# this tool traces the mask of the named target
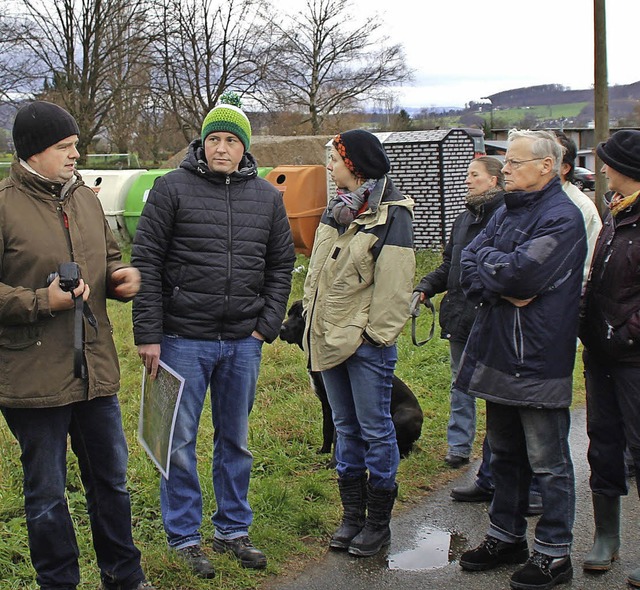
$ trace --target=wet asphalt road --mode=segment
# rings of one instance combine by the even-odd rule
[[[295,577],[279,577],[268,585],[269,590],[381,590],[385,589],[427,590],[431,589],[456,590],[509,590],[509,576],[519,566],[502,566],[492,571],[471,573],[461,570],[457,561],[462,552],[477,545],[485,535],[488,524],[487,503],[475,504],[453,502],[449,496],[451,487],[473,481],[478,465],[478,460],[442,489],[430,493],[419,506],[395,514],[392,520],[392,542],[387,551],[371,558],[355,558],[343,552],[328,551],[325,557]],[[574,411],[572,419],[571,446],[576,476],[577,501],[573,553],[574,576],[572,582],[558,587],[574,590],[606,590],[631,588],[626,584],[626,573],[640,565],[640,504],[633,479],[629,480],[630,494],[622,499],[622,542],[620,558],[609,572],[594,575],[585,573],[581,568],[582,558],[591,548],[593,536],[593,522],[590,491],[588,484],[589,471],[586,458],[587,440],[584,409]],[[531,546],[535,517],[529,519],[529,541]]]

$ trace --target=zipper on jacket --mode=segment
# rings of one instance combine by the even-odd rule
[[[605,319],[605,321],[607,328],[607,333],[606,337],[608,341],[609,340],[612,338],[614,330],[613,326],[607,321]]]
[[[515,313],[513,327],[513,344],[514,350],[518,364],[523,365],[524,363],[524,340],[521,323],[520,312],[519,308],[515,306]]]
[[[70,261],[74,261],[74,253],[69,230],[69,221],[67,213],[64,210],[62,206],[62,201],[58,202],[57,207],[59,214],[60,219],[62,224],[63,230],[68,247],[70,255]]]
[[[229,309],[229,297],[232,277],[231,276],[232,252],[232,215],[231,210],[230,185],[230,176],[227,175],[225,181],[225,193],[227,209],[227,221],[228,225],[227,230],[227,272],[224,299],[224,310],[223,317],[226,317]]]

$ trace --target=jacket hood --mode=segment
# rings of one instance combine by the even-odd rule
[[[395,186],[391,178],[387,174],[377,182],[377,184],[368,199],[370,211],[375,213],[381,204],[392,204],[406,207],[412,211],[414,204],[413,199],[402,194]]]
[[[190,143],[184,159],[180,165],[180,167],[193,173],[204,176],[214,181],[225,182],[227,175],[210,170],[206,161],[204,150],[201,139],[197,138]],[[228,177],[233,181],[239,181],[257,177],[258,173],[256,160],[251,153],[245,152],[239,166],[239,170],[234,172]]]

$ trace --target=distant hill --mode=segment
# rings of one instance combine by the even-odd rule
[[[528,106],[564,104],[593,101],[593,89],[577,90],[571,90],[561,85],[554,84],[521,88],[504,91],[488,96],[494,107],[510,108]],[[633,84],[612,86],[609,89],[609,100],[629,100],[636,101],[640,100],[640,81]]]

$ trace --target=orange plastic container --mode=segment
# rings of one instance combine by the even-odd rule
[[[265,179],[281,191],[285,207],[291,228],[296,252],[309,256],[312,250],[315,233],[327,204],[327,189],[326,168],[321,165],[307,165],[303,166],[285,165],[276,167],[266,175]]]

